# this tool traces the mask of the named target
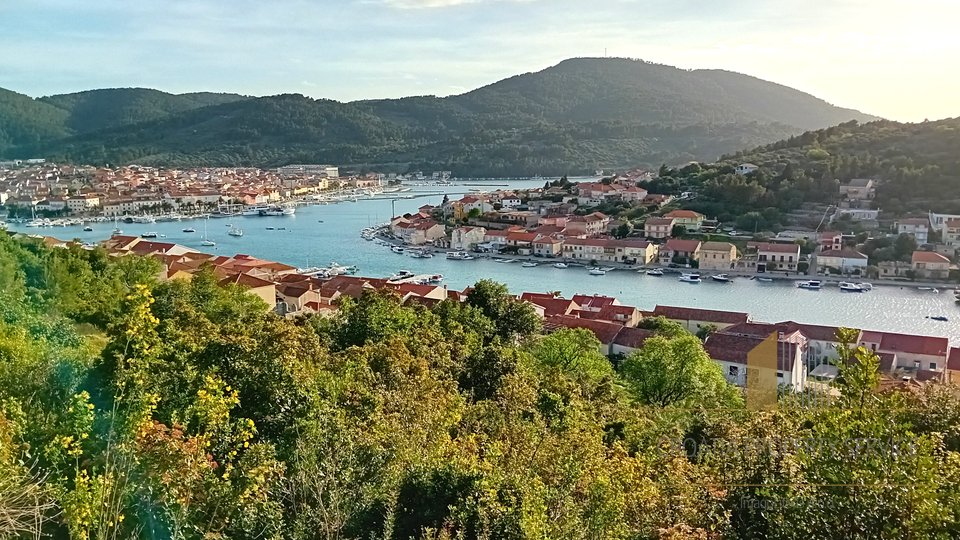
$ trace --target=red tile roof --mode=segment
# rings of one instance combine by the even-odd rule
[[[613,305],[617,302],[617,298],[600,295],[574,295],[572,300],[582,308],[585,309],[601,309],[604,307]]]
[[[693,253],[699,249],[701,242],[698,240],[690,240],[671,238],[664,245],[662,250],[667,251],[684,252]]]
[[[841,327],[807,324],[803,323],[799,323],[792,321],[779,322],[777,325],[792,330],[798,330],[802,333],[809,339],[818,341],[835,342],[837,333]]]
[[[613,343],[620,346],[635,349],[641,348],[647,339],[655,335],[654,331],[644,329],[628,327],[623,327],[615,338]]]
[[[949,342],[947,338],[941,337],[914,335],[903,334],[887,332],[883,332],[878,350],[894,352],[946,357],[949,347]]]
[[[960,371],[960,347],[954,347],[950,349],[948,358],[947,363],[947,369],[952,370]]]
[[[746,323],[749,319],[748,313],[692,308],[657,305],[653,312],[654,316],[663,316],[669,319],[682,320],[690,320],[728,324]]]
[[[793,253],[798,254],[800,249],[800,245],[793,243],[788,244],[776,243],[756,243],[755,245],[759,251],[782,253]]]
[[[948,263],[951,261],[942,254],[930,251],[913,251],[911,263]]]
[[[707,338],[704,347],[710,356],[715,360],[747,365],[747,354],[764,341],[762,338],[722,333],[714,333]],[[777,343],[778,371],[791,371],[796,357],[796,350],[797,344],[781,341]]]
[[[694,211],[688,210],[674,210],[664,215],[666,217],[670,218],[689,219],[704,218],[704,216]]]
[[[607,345],[613,343],[617,335],[624,327],[618,324],[601,321],[589,320],[567,315],[559,315],[546,318],[544,322],[544,327],[548,330],[556,330],[561,328],[578,329],[587,329],[594,333],[597,338],[602,344]]]

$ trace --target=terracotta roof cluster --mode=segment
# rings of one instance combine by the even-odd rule
[[[745,323],[750,319],[747,313],[683,307],[657,305],[653,312],[653,316],[661,316],[674,320],[697,321],[727,324]]]

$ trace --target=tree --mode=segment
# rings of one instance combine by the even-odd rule
[[[726,381],[718,365],[710,359],[699,339],[689,335],[678,337],[655,336],[647,340],[641,349],[630,354],[622,364],[620,372],[633,396],[642,403],[663,407],[673,405],[703,406],[709,408],[738,407],[742,401],[738,391]]]
[[[628,223],[623,223],[614,230],[613,234],[615,238],[621,239],[627,237],[632,231],[632,226]]]
[[[467,303],[478,308],[489,319],[494,322],[496,329],[496,334],[507,341],[530,336],[539,331],[542,322],[533,307],[528,304],[520,302],[510,295],[506,286],[489,280],[481,280],[474,285],[473,289],[467,296]]]
[[[611,376],[613,372],[611,363],[599,351],[601,344],[590,330],[583,329],[563,329],[552,333],[540,339],[532,349],[532,353],[539,365],[545,368],[558,370],[576,379],[587,381],[595,385],[605,377]]]
[[[671,231],[671,236],[675,238],[684,238],[687,234],[687,230],[685,226],[681,225],[674,225]]]
[[[911,235],[903,233],[899,235],[894,242],[894,255],[897,260],[908,260],[911,256],[913,252],[917,250],[917,243],[915,238]]]

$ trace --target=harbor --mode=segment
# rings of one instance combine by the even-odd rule
[[[226,255],[240,253],[283,262],[303,269],[328,267],[333,260],[362,276],[389,278],[404,269],[419,278],[443,275],[443,285],[460,290],[484,278],[506,283],[512,291],[558,291],[567,296],[580,293],[613,295],[625,303],[649,310],[658,304],[748,312],[760,320],[797,320],[815,324],[862,326],[879,330],[945,336],[955,341],[960,339],[960,312],[949,289],[936,292],[917,289],[921,284],[908,283],[880,286],[862,294],[850,294],[825,282],[821,290],[798,288],[794,279],[775,274],[769,282],[732,274],[729,284],[704,278],[700,284],[678,282],[679,270],[669,269],[660,277],[620,265],[603,263],[604,275],[591,275],[588,268],[572,262],[558,268],[556,260],[470,254],[471,259],[449,258],[439,250],[431,257],[413,257],[409,252],[393,253],[389,247],[361,238],[361,231],[387,222],[395,209],[397,214],[414,211],[423,204],[440,204],[443,192],[413,199],[366,198],[355,203],[300,205],[293,215],[121,224],[124,233],[133,236],[156,231],[163,241],[181,244],[205,252]],[[97,243],[110,237],[114,227],[113,220],[90,224],[91,232],[78,226],[41,230],[11,223],[10,230]],[[510,183],[515,188],[543,186],[541,180]],[[463,185],[440,186],[440,190],[451,193],[463,192]],[[437,191],[438,185],[412,189],[407,195],[421,195],[421,190]],[[213,247],[202,245],[204,224]],[[230,225],[243,229],[243,236],[229,235]],[[537,267],[523,267],[524,260],[537,261]],[[945,315],[946,321],[931,319]],[[197,232],[183,232],[188,227]]]

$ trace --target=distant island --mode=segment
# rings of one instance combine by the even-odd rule
[[[636,60],[617,58],[576,58],[538,72],[515,76],[464,94],[442,98],[426,96],[344,103],[295,95],[256,97],[213,93],[171,94],[143,88],[107,89],[35,98],[0,88],[0,159],[40,157],[77,163],[182,166],[276,166],[294,162],[316,163],[333,162],[361,171],[453,170],[458,176],[562,175],[641,166],[716,160],[718,156],[852,120],[870,122],[879,118],[858,111],[836,107],[809,94],[750,76],[721,70],[688,70]]]

